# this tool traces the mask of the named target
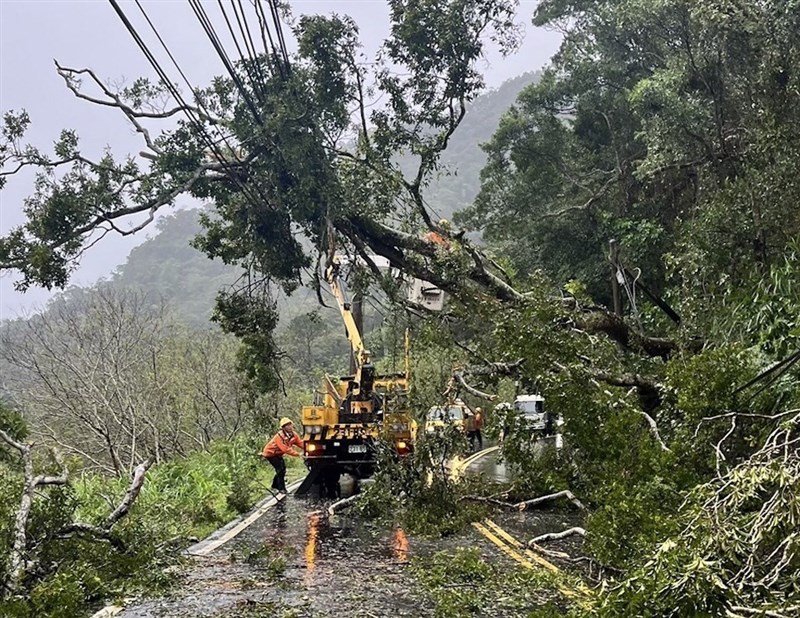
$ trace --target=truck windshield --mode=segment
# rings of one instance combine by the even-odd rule
[[[429,411],[428,416],[428,420],[433,421],[442,421],[463,420],[463,408],[455,406],[446,409],[444,408],[434,408]]]
[[[516,402],[515,405],[516,409],[521,412],[525,416],[536,416],[540,415],[544,412],[543,401],[527,401],[523,402]]]

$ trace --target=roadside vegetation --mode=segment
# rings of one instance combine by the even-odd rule
[[[181,562],[180,551],[247,510],[266,494],[273,474],[255,456],[262,445],[253,440],[238,438],[228,442],[217,441],[210,444],[208,449],[152,466],[136,502],[128,514],[112,527],[103,539],[88,528],[99,528],[122,500],[130,484],[130,479],[109,477],[99,473],[74,471],[68,484],[44,488],[36,494],[29,522],[26,555],[29,566],[20,584],[24,594],[0,601],[0,614],[9,617],[34,617],[73,618],[84,614],[94,605],[128,596],[157,594],[173,585]],[[12,552],[14,521],[18,509],[22,474],[11,453],[1,450],[10,456],[0,464],[1,491],[0,528],[0,554],[10,556]],[[76,521],[87,526],[82,530],[75,527]],[[297,466],[291,466],[297,478]]]

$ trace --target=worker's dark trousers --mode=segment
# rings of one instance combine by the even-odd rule
[[[272,483],[272,488],[285,493],[286,491],[285,477],[286,473],[286,465],[282,455],[268,457],[267,460],[275,469],[276,473]]]

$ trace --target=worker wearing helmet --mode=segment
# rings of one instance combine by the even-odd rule
[[[449,248],[450,242],[444,234],[449,234],[451,230],[450,223],[447,219],[439,219],[438,226],[443,233],[438,231],[432,230],[423,235],[423,239],[427,242],[436,245],[445,249]]]
[[[484,423],[483,413],[481,407],[476,407],[474,417],[475,437],[477,441],[478,445],[478,450],[482,450],[483,448],[482,430]]]
[[[296,456],[301,456],[293,447],[302,449],[304,444],[302,439],[294,433],[292,420],[284,416],[280,421],[280,429],[276,434],[264,447],[261,454],[274,468],[276,472],[271,487],[279,492],[278,497],[281,498],[286,492],[285,476],[286,472],[286,465],[283,459],[283,455]]]

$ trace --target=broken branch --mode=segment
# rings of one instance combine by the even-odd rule
[[[361,494],[357,494],[338,501],[334,503],[329,506],[327,511],[330,516],[334,515],[338,511],[340,511],[350,507],[356,501],[360,498]]]
[[[522,511],[530,507],[538,505],[545,502],[554,500],[562,497],[566,498],[581,510],[586,510],[586,508],[576,497],[570,490],[564,490],[559,492],[520,502],[514,505],[517,510]]]
[[[548,533],[535,537],[528,542],[528,547],[533,547],[540,543],[565,538],[569,536],[578,536],[585,537],[586,533],[585,529],[578,527],[573,527],[557,533]]]
[[[145,479],[145,474],[154,461],[151,457],[134,469],[131,483],[123,499],[119,505],[108,517],[104,523],[104,528],[109,529],[118,521],[127,514],[139,494]]]
[[[54,459],[62,466],[62,474],[57,477],[41,475],[34,477],[34,470],[32,452],[32,445],[16,441],[4,431],[0,429],[0,438],[11,447],[19,451],[23,462],[24,485],[15,520],[12,546],[9,559],[9,566],[4,587],[13,593],[19,589],[24,573],[26,565],[25,554],[27,550],[27,526],[32,506],[35,490],[41,485],[63,485],[67,483],[68,477],[68,472],[56,450],[52,450]]]
[[[457,370],[452,373],[456,381],[469,393],[474,396],[485,399],[489,401],[493,401],[497,399],[497,395],[489,394],[481,391],[471,386],[465,380],[462,371]]]

